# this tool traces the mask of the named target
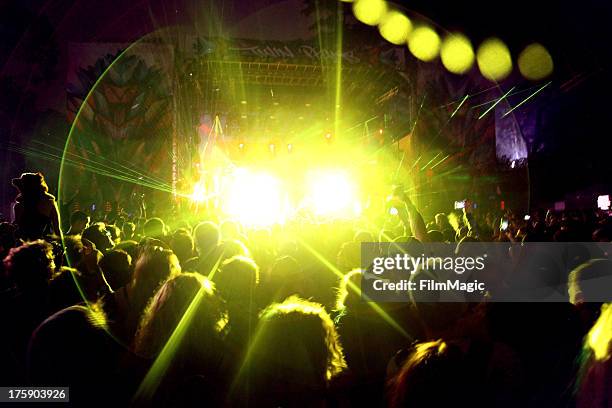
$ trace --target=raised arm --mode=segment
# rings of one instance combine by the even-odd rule
[[[59,238],[63,240],[63,234],[61,230],[59,215],[59,212],[57,204],[55,200],[53,200],[51,204],[50,215],[53,231]]]
[[[427,234],[426,225],[420,213],[411,201],[405,192],[397,192],[397,197],[403,204],[405,211],[397,211],[400,218],[406,227],[409,227],[412,233],[419,241],[424,242],[427,240]]]
[[[473,202],[470,200],[466,200],[465,205],[463,209],[463,216],[465,225],[467,226],[472,237],[479,238],[480,230],[479,232],[479,227],[473,214]]]

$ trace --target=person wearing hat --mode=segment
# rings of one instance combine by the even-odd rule
[[[58,210],[54,196],[48,193],[48,187],[45,181],[44,176],[40,173],[23,173],[20,177],[12,180],[12,185],[18,189],[19,194],[16,198],[16,202],[14,206],[15,222],[18,225],[17,236],[24,240],[30,240],[43,239],[46,235],[54,234],[61,237],[61,234]]]

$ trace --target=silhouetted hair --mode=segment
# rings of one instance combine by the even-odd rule
[[[172,236],[170,241],[170,245],[173,251],[177,256],[182,265],[188,260],[194,256],[194,244],[192,236],[190,235],[188,231],[182,229],[176,231]]]
[[[115,225],[107,225],[106,228],[107,230],[110,234],[111,238],[115,243],[120,241],[121,239],[121,232],[120,228]]]
[[[432,230],[427,232],[427,240],[430,242],[444,242],[445,240],[444,234],[440,231],[436,230]]]
[[[363,303],[361,296],[361,286],[362,272],[360,269],[356,269],[344,275],[340,281],[340,283],[337,294],[336,301],[335,310],[339,312],[343,312],[356,306]]]
[[[579,266],[570,272],[568,283],[568,289],[570,297],[570,302],[575,305],[581,303],[592,302],[603,303],[612,301],[612,261],[605,259],[593,259]]]
[[[70,217],[70,224],[73,225],[79,222],[81,222],[85,223],[88,221],[89,217],[87,214],[82,211],[77,210],[72,213]]]
[[[322,305],[295,297],[290,297],[283,302],[271,304],[262,312],[254,341],[249,350],[250,359],[244,363],[248,365],[246,372],[252,372],[250,378],[251,390],[264,395],[254,398],[260,401],[279,403],[286,398],[307,398],[325,389],[329,381],[343,371],[346,367],[341,345],[334,324]],[[283,394],[279,401],[269,401],[269,399]]]
[[[81,238],[81,235],[66,235],[63,242],[66,256],[69,266],[75,268],[79,265],[82,259],[82,254],[83,246]]]
[[[81,235],[82,238],[92,242],[95,245],[97,249],[103,252],[112,247],[113,244],[111,239],[110,234],[106,229],[105,224],[101,222],[97,222],[92,224],[83,231]]]
[[[181,272],[180,265],[176,256],[171,250],[156,246],[147,246],[143,250],[134,267],[133,289],[134,303],[133,308],[142,310],[150,299],[161,285],[167,280],[177,275]]]
[[[116,291],[118,289],[126,285],[132,281],[132,258],[126,251],[114,249],[106,254],[104,256],[99,263],[99,265],[103,273],[106,280],[112,289]]]
[[[143,227],[145,237],[162,238],[165,234],[165,225],[162,219],[155,217],[147,220]]]
[[[221,242],[220,247],[223,261],[224,260],[231,258],[235,256],[251,257],[251,253],[244,243],[236,239],[232,239]]]
[[[221,296],[229,302],[249,303],[253,301],[255,291],[259,283],[259,269],[256,263],[252,259],[242,256],[234,256],[223,263],[220,268],[215,274],[213,280]]]
[[[125,222],[122,227],[122,230],[123,234],[127,236],[128,234],[127,235],[128,231],[131,239],[131,234],[132,236],[135,232],[136,226],[133,222]]]
[[[122,241],[116,245],[113,249],[120,250],[122,250],[128,253],[131,257],[133,262],[138,259],[140,252],[139,243],[133,240],[124,240],[126,241]]]
[[[82,274],[76,269],[67,267],[63,267],[53,275],[49,283],[49,296],[50,312],[55,312],[70,306],[80,303],[84,300],[79,290],[79,286],[86,286]]]
[[[478,406],[478,389],[475,384],[470,387],[470,382],[478,383],[476,378],[471,377],[464,355],[458,347],[440,340],[417,344],[397,375],[390,383],[390,407],[394,408],[407,407],[444,407],[457,406],[466,407]]]
[[[293,256],[281,256],[275,260],[268,272],[264,277],[263,285],[270,300],[281,301],[292,295],[299,295],[304,296],[308,289],[305,279],[306,278],[298,261]]]
[[[8,252],[9,249],[15,246],[16,242],[16,236],[15,234],[17,230],[16,226],[7,222],[0,222],[0,247],[1,247],[0,251],[4,251]]]
[[[70,401],[77,406],[92,405],[92,397],[99,389],[116,386],[116,378],[120,349],[108,333],[104,313],[94,307],[72,306],[58,312],[43,322],[33,333],[28,352],[28,377],[33,385],[59,386],[70,383]],[[110,405],[117,396],[117,392],[112,394],[96,396],[94,405]]]
[[[208,254],[218,246],[219,244],[220,235],[218,227],[212,222],[202,222],[197,225],[194,229],[193,234],[194,242],[197,250],[200,256]]]
[[[48,282],[52,275],[54,268],[52,245],[42,240],[37,241],[27,242],[16,248],[11,249],[3,262],[8,276],[20,290],[25,290],[47,286]]]
[[[360,230],[362,231],[357,231],[354,236],[353,241],[358,243],[369,242],[373,242],[374,238],[371,232]]]
[[[177,346],[183,357],[197,359],[205,355],[216,354],[223,350],[211,350],[211,347],[218,347],[222,332],[227,320],[226,313],[222,303],[215,293],[214,286],[208,279],[197,273],[183,273],[166,281],[151,300],[144,313],[134,341],[136,352],[145,357],[155,357],[167,343],[171,335],[179,324],[184,325],[185,330]]]
[[[610,397],[612,397],[612,391],[610,388],[610,373],[612,362],[612,303],[608,303],[601,306],[601,312],[599,317],[585,337],[582,353],[580,357],[580,368],[578,377],[576,383],[576,406],[579,408],[606,408],[610,406]]]
[[[16,187],[20,192],[20,196],[18,196],[17,201],[21,201],[21,198],[30,199],[45,196],[48,191],[48,187],[44,178],[43,174],[39,172],[40,173],[24,173],[18,178],[12,179],[12,185]]]

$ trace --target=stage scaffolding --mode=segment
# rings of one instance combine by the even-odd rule
[[[336,65],[316,65],[269,62],[237,61],[227,61],[209,60],[204,63],[209,72],[213,73],[212,83],[222,83],[226,81],[239,81],[247,84],[260,85],[274,85],[308,87],[322,87],[327,85],[328,78],[335,78]],[[346,75],[351,78],[362,78],[373,73],[374,69],[364,66],[342,66],[342,76]]]

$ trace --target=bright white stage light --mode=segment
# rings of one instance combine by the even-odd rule
[[[277,223],[282,223],[285,219],[285,211],[282,198],[281,187],[279,179],[267,173],[257,173],[244,169],[237,169],[233,174],[230,180],[224,197],[222,206],[225,213],[237,220],[246,226],[254,227],[271,225]]]
[[[191,198],[194,202],[201,203],[205,201],[206,199],[206,190],[203,182],[199,181],[194,185],[194,189],[192,195],[191,193]]]
[[[361,206],[357,197],[357,190],[355,185],[346,172],[340,171],[313,171],[308,174],[307,180],[308,186],[308,191],[306,201],[312,208],[315,214],[319,216],[329,216],[334,217],[349,218],[360,215],[361,211]]]

